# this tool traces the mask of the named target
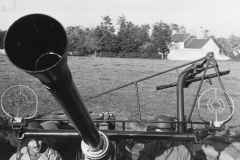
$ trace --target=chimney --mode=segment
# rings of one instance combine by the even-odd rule
[[[172,35],[173,35],[177,33],[177,30],[172,30]]]
[[[192,35],[196,36],[195,30],[190,30],[190,35]]]

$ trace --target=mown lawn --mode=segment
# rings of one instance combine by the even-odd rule
[[[102,92],[106,91],[137,80],[160,72],[185,63],[189,61],[152,60],[142,59],[124,59],[110,58],[88,57],[68,57],[68,64],[73,76],[73,79],[83,99],[87,99]],[[140,99],[140,104],[142,111],[142,117],[151,119],[154,116],[158,114],[164,114],[177,115],[176,87],[170,88],[163,90],[156,90],[156,86],[177,82],[177,75],[185,68],[182,68],[163,75],[152,78],[138,83],[138,87]],[[38,80],[13,66],[6,57],[1,55],[0,58],[0,96],[8,87],[19,84],[26,85],[33,89],[38,96],[39,103],[38,108],[38,114],[42,114],[61,107],[51,96],[51,95]],[[132,115],[137,114],[136,107],[137,103],[136,98],[135,84],[93,99],[85,101],[88,109],[94,112],[109,111],[115,111],[117,115],[117,119],[128,119]],[[239,71],[240,67],[240,63],[235,61],[219,61],[218,63],[221,71],[230,70],[230,74],[221,77],[225,88],[234,100],[236,112],[231,121],[225,127],[238,127],[240,120],[240,114],[238,105],[240,101],[240,76]],[[185,89],[185,114],[188,114],[193,102],[194,97],[198,87],[199,82],[195,82]],[[216,77],[212,81],[213,85],[204,81],[203,86],[200,93],[211,88],[221,88]],[[197,114],[197,109],[195,107],[193,121],[199,121]],[[4,115],[2,111],[0,111],[0,115]],[[207,73],[213,73],[212,70]]]

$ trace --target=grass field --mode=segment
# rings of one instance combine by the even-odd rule
[[[185,63],[188,61],[153,60],[141,59],[122,59],[110,58],[88,57],[68,57],[68,64],[73,76],[73,79],[83,99],[86,99],[100,93],[154,74]],[[138,83],[140,100],[140,104],[142,111],[142,117],[151,119],[154,116],[158,114],[164,114],[177,115],[176,87],[169,88],[164,90],[156,90],[156,86],[177,82],[177,75],[185,68],[182,68],[177,71],[172,71],[166,74],[149,79]],[[37,93],[39,102],[38,109],[38,114],[42,114],[49,111],[60,107],[50,94],[38,80],[13,66],[9,61],[6,56],[0,55],[0,96],[10,86],[21,84],[22,85],[26,85],[31,88]],[[109,111],[116,111],[117,119],[128,119],[133,114],[137,114],[136,107],[136,93],[134,84],[129,86],[96,98],[86,101],[86,105],[88,109],[94,112]],[[235,61],[219,61],[218,63],[221,71],[230,70],[230,74],[221,77],[226,90],[232,97],[235,104],[235,113],[231,121],[225,125],[227,127],[238,128],[240,120],[239,104],[240,100],[240,75],[239,71],[240,67],[240,63]],[[199,82],[195,82],[185,89],[185,114],[188,114],[193,102],[194,97],[198,87]],[[221,88],[217,78],[212,79],[213,86],[204,81],[203,86],[200,93],[210,88]],[[195,106],[193,121],[199,121],[197,111]],[[0,115],[4,115],[2,111],[0,111]],[[213,73],[211,70],[206,73]]]

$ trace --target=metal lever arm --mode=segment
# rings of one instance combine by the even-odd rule
[[[170,84],[158,86],[157,85],[156,90],[160,90],[168,88],[177,86],[177,83],[172,83]],[[186,83],[190,83],[194,82],[199,81],[202,79],[202,76],[198,77],[193,78],[195,79],[190,79],[186,80]],[[209,79],[213,78],[218,77],[218,76],[215,72],[214,74],[210,74],[205,76],[204,79]],[[219,72],[219,76],[222,76],[226,75],[230,73],[229,69],[228,71],[225,71]]]

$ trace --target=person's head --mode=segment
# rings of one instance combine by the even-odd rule
[[[152,123],[151,125],[152,129],[153,127],[155,131],[160,132],[174,132],[175,128],[174,129],[174,124],[172,123],[168,123],[173,121],[171,117],[166,115],[157,115],[154,120],[154,121],[158,121],[163,123]]]
[[[32,138],[34,139],[29,139],[29,141],[27,145],[29,150],[29,153],[35,155],[39,153],[43,153],[44,149],[45,151],[45,145],[44,147],[43,141],[42,139]]]
[[[168,123],[173,121],[171,117],[166,115],[159,115],[155,117],[154,121],[164,122],[162,123],[152,123],[151,126],[156,132],[173,132],[175,131],[174,124],[172,123]],[[163,146],[164,145],[166,147],[170,147],[172,144],[172,140],[170,139],[166,139],[164,140],[162,139],[160,140]]]
[[[38,138],[32,137],[34,138],[27,138],[22,141],[22,147],[27,146],[28,148],[29,154],[32,155],[36,155],[40,153],[43,153],[46,149],[47,145],[48,146],[46,142],[45,144],[44,138]],[[26,129],[33,130],[42,130],[44,129],[39,123],[35,122],[31,122],[29,123],[28,124],[28,125]]]

